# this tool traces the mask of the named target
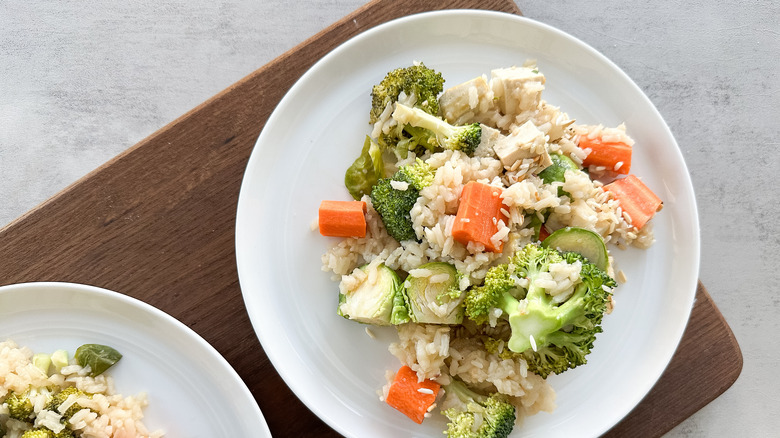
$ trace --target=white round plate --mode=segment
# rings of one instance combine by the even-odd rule
[[[234,436],[271,437],[267,424],[253,396],[229,363],[208,343],[193,331],[169,315],[143,302],[122,294],[91,286],[69,283],[26,283],[0,287],[0,333],[4,340],[9,339],[36,352],[50,353],[58,349],[66,349],[72,356],[78,346],[87,343],[110,345],[123,355],[122,359],[106,372],[114,379],[116,391],[125,396],[146,392],[149,404],[144,411],[144,423],[150,431],[162,429],[167,437],[201,437]]]
[[[266,353],[288,385],[309,408],[340,433],[354,437],[441,436],[446,420],[439,414],[418,425],[378,400],[377,391],[385,383],[384,373],[401,365],[386,349],[395,338],[393,329],[377,330],[378,340],[368,337],[363,326],[336,316],[337,286],[321,268],[320,256],[337,241],[309,230],[321,200],[351,199],[343,184],[344,171],[358,155],[367,134],[371,87],[390,70],[420,61],[444,74],[445,88],[502,67],[522,64],[527,59],[535,59],[547,80],[543,98],[583,123],[616,126],[624,121],[635,142],[632,170],[664,200],[664,210],[653,219],[657,242],[648,250],[613,250],[617,267],[627,274],[628,282],[616,290],[616,311],[607,316],[588,364],[549,379],[557,392],[557,411],[531,416],[511,436],[597,436],[616,424],[648,393],[671,359],[687,324],[697,285],[699,258],[699,228],[692,185],[680,151],[668,127],[647,97],[618,67],[589,46],[552,27],[514,15],[483,11],[446,11],[409,16],[374,28],[344,43],[320,60],[289,90],[267,122],[248,163],[239,197],[236,230],[236,253],[242,293],[255,330]]]

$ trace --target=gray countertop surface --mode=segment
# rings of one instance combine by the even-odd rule
[[[780,142],[777,128],[780,117],[780,3],[767,0],[750,1],[626,2],[615,0],[591,2],[555,1],[517,3],[524,16],[552,25],[588,43],[616,63],[638,84],[663,115],[680,145],[694,184],[701,227],[701,279],[735,333],[744,355],[744,368],[737,382],[724,394],[670,432],[668,437],[775,436],[780,427],[777,410],[780,388],[776,368],[780,362],[780,302],[779,241],[780,185],[769,181],[780,172]],[[30,1],[2,0],[0,8],[0,226],[11,221],[192,108],[363,4],[359,1],[131,0],[126,2]]]

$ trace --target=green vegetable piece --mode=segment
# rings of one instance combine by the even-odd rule
[[[378,122],[384,112],[398,101],[402,92],[406,97],[402,100],[407,104],[412,105],[430,114],[437,114],[439,110],[438,96],[443,90],[444,79],[440,73],[420,63],[409,67],[396,69],[389,72],[381,82],[372,88],[371,97],[372,105],[369,117],[369,123],[373,125]],[[393,151],[399,158],[406,159],[409,151],[413,151],[419,156],[427,150],[432,151],[437,145],[435,137],[426,130],[407,129],[407,126],[397,125],[391,127],[386,125],[376,140],[383,151]]]
[[[529,223],[527,227],[534,230],[534,233],[531,240],[535,241],[539,240],[542,227],[546,221],[549,217],[550,213],[550,209],[545,209],[541,211],[542,219],[535,213],[530,214],[530,219]]]
[[[75,438],[75,435],[73,431],[67,427],[63,428],[58,434],[49,429],[45,427],[36,427],[26,431],[19,438]]]
[[[392,129],[390,133],[380,135],[378,141],[380,146],[391,147],[395,143],[395,152],[398,157],[402,159],[407,159],[409,150],[413,152],[418,156],[422,156],[426,151],[430,152],[434,152],[439,145],[438,141],[434,133],[424,128],[419,128],[409,125],[403,126],[399,125]]]
[[[54,434],[54,438],[76,438],[75,434],[70,428],[66,427],[64,428],[63,428],[61,432]]]
[[[601,332],[601,322],[610,302],[610,289],[617,286],[616,281],[576,252],[562,253],[551,247],[528,244],[511,257],[509,264],[494,266],[488,272],[483,285],[469,289],[465,300],[466,316],[478,323],[487,322],[494,309],[500,310],[501,317],[509,322],[512,334],[504,341],[509,350],[497,351],[498,342],[485,342],[486,350],[503,358],[521,357],[528,363],[528,369],[544,378],[553,373],[557,374],[586,363],[586,356],[591,352],[597,334]],[[580,282],[575,285],[572,294],[561,303],[556,302],[536,281],[543,274],[549,272],[552,265],[560,263],[581,263]],[[519,288],[514,285],[513,278],[524,278],[528,280],[528,287],[524,294],[518,292]]]
[[[513,405],[508,401],[507,397],[499,393],[495,393],[488,395],[482,395],[470,390],[461,380],[453,379],[450,384],[444,386],[445,391],[458,397],[463,405],[463,408],[456,407],[448,409],[442,412],[450,421],[445,432],[448,438],[504,438],[508,437],[514,426],[516,418],[516,411]],[[476,420],[477,415],[480,419],[478,427]]]
[[[374,124],[384,111],[388,104],[396,102],[401,92],[409,96],[415,96],[417,100],[416,106],[431,114],[437,114],[439,109],[438,102],[438,96],[443,90],[444,79],[440,73],[421,63],[404,68],[400,68],[390,71],[381,82],[373,87],[371,92],[372,106],[370,113],[369,123]]]
[[[8,395],[5,400],[5,403],[8,409],[10,417],[20,421],[30,421],[34,415],[32,403],[29,398],[29,393],[20,394],[12,391]]]
[[[370,195],[373,207],[379,215],[388,233],[398,241],[417,239],[410,213],[418,199],[420,190],[432,182],[434,173],[429,165],[418,159],[416,163],[403,166],[390,178],[381,178],[373,188]],[[393,180],[397,183],[406,183],[407,187],[403,190],[393,187]]]
[[[372,205],[379,215],[388,233],[398,241],[411,240],[417,239],[410,213],[419,196],[419,191],[414,189],[409,178],[404,175],[396,175],[392,178],[383,178],[372,188],[371,197]],[[409,183],[407,190],[398,190],[393,187],[392,181]]]
[[[465,293],[459,289],[459,282],[461,275],[452,264],[441,262],[431,262],[420,266],[416,269],[430,271],[430,275],[416,276],[410,274],[405,283],[406,291],[409,307],[409,316],[413,322],[433,324],[461,324],[463,319],[463,301]]]
[[[46,428],[35,428],[25,431],[21,436],[21,438],[55,438],[54,432]]]
[[[564,182],[565,180],[564,175],[566,170],[579,170],[579,168],[575,162],[566,155],[556,153],[554,154],[550,154],[552,164],[539,173],[538,176],[547,184],[554,182]]]
[[[393,117],[400,125],[410,125],[414,127],[426,129],[432,132],[435,136],[439,145],[444,149],[457,150],[471,156],[481,143],[482,135],[482,128],[480,124],[476,123],[465,125],[452,125],[439,117],[428,113],[416,107],[409,107],[398,103],[393,113]]]
[[[414,189],[421,190],[433,183],[435,173],[431,166],[420,159],[417,158],[415,163],[406,165],[401,168],[398,173],[403,173],[408,179]]]
[[[58,372],[64,367],[69,365],[68,351],[64,350],[60,349],[61,350],[57,350],[51,354],[51,362],[57,372]]]
[[[46,409],[53,411],[60,412],[59,407],[67,400],[70,395],[74,395],[78,397],[93,397],[88,393],[86,393],[74,387],[68,387],[52,396],[51,401],[47,404]],[[76,413],[84,408],[77,403],[73,403],[65,412],[61,412],[63,419],[68,420]]]
[[[370,194],[372,187],[376,184],[379,179],[384,177],[384,162],[381,149],[377,143],[371,140],[370,136],[366,136],[362,150],[360,155],[346,171],[344,180],[346,188],[355,200],[360,200],[363,195]]]
[[[565,182],[565,174],[566,170],[579,170],[579,167],[572,159],[565,155],[557,153],[555,154],[550,154],[552,164],[539,173],[538,175],[546,184],[550,184],[554,182]],[[558,189],[558,196],[569,196],[571,195],[560,187]]]
[[[376,325],[393,325],[400,324],[410,321],[403,293],[403,284],[400,278],[392,269],[382,263],[373,268],[370,264],[362,266],[360,269],[368,274],[368,277],[376,280],[372,283],[367,279],[354,290],[346,294],[340,293],[339,298],[339,304],[337,312],[342,317],[362,323]],[[370,267],[375,271],[367,272]]]
[[[606,271],[609,264],[608,254],[606,246],[603,239],[599,234],[589,230],[577,227],[567,227],[555,231],[542,242],[542,246],[556,249],[562,252],[574,252],[580,254],[602,271]]]
[[[37,353],[33,355],[32,361],[33,365],[44,373],[48,376],[48,371],[52,363],[50,355],[45,353]]]
[[[517,289],[515,281],[510,274],[508,265],[497,265],[488,270],[482,285],[472,288],[466,296],[464,300],[465,308],[465,315],[474,322],[481,325],[488,324],[491,310],[499,306],[503,294]]]
[[[120,360],[122,356],[118,351],[108,346],[97,344],[85,344],[77,348],[74,356],[78,364],[83,367],[89,366],[91,370],[90,375],[94,377],[100,375]]]

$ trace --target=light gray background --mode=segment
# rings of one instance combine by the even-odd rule
[[[677,139],[693,178],[701,224],[702,255],[700,276],[738,338],[745,358],[741,377],[731,389],[671,432],[669,437],[774,436],[780,428],[777,369],[780,358],[778,234],[780,156],[778,134],[780,115],[780,4],[772,1],[605,1],[590,3],[574,1],[517,2],[525,16],[554,26],[577,37],[604,53],[632,77],[660,110]],[[185,112],[363,4],[359,1],[131,0],[122,2],[88,1],[0,0],[0,226],[8,223]]]

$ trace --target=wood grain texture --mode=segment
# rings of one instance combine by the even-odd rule
[[[705,405],[720,395],[734,383],[742,370],[743,360],[740,348],[733,333],[704,286],[699,281],[695,301],[686,331],[675,354],[664,373],[651,391],[643,400],[624,420],[609,431],[604,437],[617,438],[633,436],[656,437],[664,434]]]
[[[154,305],[185,323],[213,345],[239,373],[257,400],[275,436],[338,436],[335,432],[312,414],[290,391],[270,364],[252,329],[242,299],[237,276],[234,249],[234,226],[238,195],[245,165],[264,123],[288,88],[318,59],[350,37],[391,19],[427,10],[449,8],[478,8],[520,13],[512,1],[451,0],[438,2],[377,0],[362,7],[163,128],[0,231],[2,265],[0,269],[0,284],[40,281],[64,281],[88,284],[115,290]],[[741,355],[730,331],[704,289],[700,288],[688,333],[667,372],[645,401],[612,432],[618,436],[659,436],[710,401],[733,383],[741,368]]]

